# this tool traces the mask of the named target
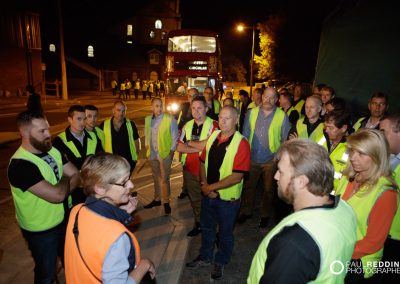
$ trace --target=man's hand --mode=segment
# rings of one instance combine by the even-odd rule
[[[211,185],[206,182],[201,182],[201,189],[204,195],[209,197],[213,199],[217,197],[218,195],[214,190],[212,184]]]
[[[290,140],[298,138],[298,136],[296,132],[294,132],[290,134],[289,135],[288,139]]]

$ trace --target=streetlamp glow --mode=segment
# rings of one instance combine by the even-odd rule
[[[255,33],[256,27],[255,25],[251,26],[245,26],[241,24],[239,24],[236,29],[240,32],[244,31],[246,29],[252,29],[252,49],[250,65],[250,96],[252,95],[253,79],[253,67],[254,57],[255,39]]]

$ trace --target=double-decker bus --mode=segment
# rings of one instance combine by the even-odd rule
[[[187,89],[195,87],[202,93],[205,87],[212,87],[215,95],[217,93],[222,70],[220,46],[217,33],[211,31],[190,29],[184,29],[170,31],[168,35],[168,49],[166,55],[165,77],[164,75],[166,89],[165,104],[169,113],[176,114],[179,110],[180,103],[187,101],[186,93]]]

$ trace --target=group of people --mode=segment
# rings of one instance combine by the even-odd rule
[[[183,107],[177,124],[182,126],[181,137],[176,150],[183,153],[184,181],[183,193],[188,194],[194,211],[195,226],[187,235],[203,234],[199,256],[186,264],[187,268],[193,269],[214,264],[211,274],[212,279],[222,279],[224,266],[228,264],[232,253],[234,220],[240,225],[253,217],[257,201],[260,206],[260,230],[271,229],[261,244],[254,257],[249,274],[248,283],[268,282],[273,283],[313,282],[352,283],[382,281],[389,279],[400,279],[396,264],[399,260],[400,242],[400,214],[398,209],[400,173],[400,114],[387,115],[388,99],[385,94],[378,92],[372,95],[368,104],[370,116],[360,118],[351,123],[351,116],[345,107],[345,101],[335,96],[334,88],[324,85],[317,86],[311,96],[304,98],[302,87],[299,83],[293,90],[293,95],[286,89],[277,90],[273,88],[254,89],[251,100],[246,90],[239,91],[239,101],[235,101],[228,92],[224,102],[209,100],[207,88],[201,96],[195,89],[188,89],[188,105]],[[223,129],[225,109],[234,112],[235,122],[232,126],[238,135],[242,135],[245,146],[239,147],[233,160],[228,155],[230,148],[222,144],[224,140],[218,129]],[[218,116],[218,125],[214,125],[207,112],[216,108],[206,102],[222,104]],[[190,172],[198,167],[197,155],[200,155],[200,171],[197,176]],[[279,198],[292,206],[292,208],[278,206]],[[256,199],[256,189],[262,187],[262,198]],[[208,146],[216,148],[211,156],[205,157],[209,151]],[[238,196],[233,192],[231,180],[239,190]],[[389,265],[386,270],[375,269],[381,264]],[[196,157],[191,163],[188,157],[194,153]],[[223,154],[217,150],[220,144],[224,148]],[[217,183],[209,185],[212,175]],[[223,179],[226,170],[231,174]],[[236,159],[242,161],[240,166],[236,163]],[[214,166],[209,170],[211,160]],[[224,161],[229,160],[229,168]]]
[[[115,97],[118,93],[119,99],[131,99],[131,90],[132,88],[136,101],[139,97],[139,93],[141,93],[144,101],[148,96],[150,100],[154,97],[163,97],[165,94],[165,86],[164,81],[160,80],[152,81],[154,80],[142,80],[138,79],[132,83],[128,78],[119,83],[114,78],[111,82],[112,93]]]
[[[72,105],[68,111],[68,127],[51,141],[49,126],[44,112],[30,108],[17,116],[17,124],[22,140],[21,146],[11,158],[8,169],[8,176],[16,210],[17,220],[35,263],[35,276],[34,283],[53,283],[56,276],[57,256],[64,264],[67,283],[99,283],[103,282],[138,283],[146,275],[154,279],[155,267],[151,260],[140,257],[140,247],[136,238],[126,227],[132,220],[131,214],[137,207],[137,199],[131,195],[133,185],[130,179],[132,172],[135,167],[140,147],[138,131],[134,122],[126,118],[126,104],[119,100],[114,103],[112,111],[113,116],[97,126],[98,108],[92,105]]]
[[[356,283],[381,279],[376,267],[379,261],[399,261],[400,235],[399,193],[400,173],[400,114],[386,115],[389,99],[382,93],[373,94],[368,104],[370,116],[358,119],[353,126],[343,100],[336,98],[332,86],[316,86],[313,95],[304,99],[301,85],[295,85],[292,96],[288,89],[255,88],[251,97],[241,89],[238,102],[227,91],[225,100],[221,102],[215,98],[213,88],[206,87],[202,95],[195,87],[186,91],[187,99],[177,117],[164,112],[162,99],[158,97],[151,99],[152,114],[145,118],[145,145],[154,180],[154,199],[143,208],[163,207],[164,215],[171,215],[170,171],[174,153],[179,152],[183,168],[183,188],[179,198],[189,197],[194,217],[194,227],[186,234],[191,237],[201,234],[201,247],[198,256],[185,266],[193,270],[212,264],[211,279],[223,279],[224,268],[230,261],[234,246],[234,227],[254,216],[257,201],[260,207],[259,226],[262,232],[268,232],[254,256],[248,276],[247,283],[304,283],[314,281],[318,283]],[[51,142],[47,121],[43,113],[28,111],[19,114],[17,121],[22,138],[21,146],[11,159],[8,172],[19,224],[35,261],[35,283],[52,283],[57,255],[64,261],[67,282],[81,283],[117,280],[123,283],[138,283],[145,274],[155,275],[154,265],[149,259],[140,259],[140,248],[135,236],[125,227],[137,205],[137,198],[130,196],[133,186],[130,177],[138,159],[140,141],[135,122],[126,118],[126,104],[119,99],[113,105],[113,116],[97,126],[98,109],[94,105],[71,106],[68,112],[69,127]],[[257,188],[262,188],[262,197],[257,199]],[[396,278],[399,273],[390,273],[384,276]],[[290,205],[285,207],[280,200]]]

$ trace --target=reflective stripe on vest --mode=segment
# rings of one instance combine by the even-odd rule
[[[161,158],[164,159],[170,154],[172,144],[171,129],[170,131],[171,126],[172,116],[164,113],[161,121],[159,125],[157,134],[158,152]],[[146,153],[147,158],[151,157],[150,156],[151,148],[150,150],[151,144],[151,125],[152,115],[145,117],[145,132],[146,138],[145,140],[149,147]]]
[[[328,150],[327,147],[328,149],[327,145],[327,141],[323,133],[322,132],[322,137],[318,139],[317,137],[317,141],[319,141],[316,143],[322,146],[327,150]]]
[[[347,200],[348,204],[352,207],[356,214],[357,220],[357,241],[362,240],[366,235],[368,228],[368,224],[371,211],[376,202],[381,196],[385,191],[392,190],[393,186],[389,180],[384,177],[380,177],[377,183],[373,189],[368,189],[362,186],[359,191],[358,191]],[[374,272],[372,269],[366,269],[369,262],[370,264],[374,261],[380,261],[382,257],[383,251],[383,246],[377,252],[361,257],[362,262],[364,266],[364,277],[368,278],[372,276]],[[337,189],[337,195],[343,195],[346,190],[348,185],[348,181],[347,177],[343,177],[339,182]]]
[[[309,283],[319,283],[323,284],[330,283],[343,283],[346,273],[346,266],[342,270],[340,266],[334,271],[341,271],[337,274],[332,274],[331,264],[337,262],[341,263],[345,265],[350,261],[356,241],[356,218],[352,209],[345,201],[340,200],[335,208],[325,208],[305,209],[297,211],[287,217],[283,220],[269,232],[260,244],[253,258],[247,282],[252,284],[259,283],[265,271],[265,266],[268,256],[267,257],[268,246],[272,238],[281,232],[285,227],[289,227],[297,224],[306,231],[315,242],[319,249],[321,262],[320,263],[319,272],[315,280]]]
[[[67,228],[65,244],[65,259],[65,274],[67,283],[101,283],[91,274],[93,273],[98,279],[102,279],[102,267],[105,258],[112,244],[125,232],[130,238],[135,250],[135,268],[140,262],[140,248],[136,238],[125,226],[117,221],[103,217],[93,212],[85,206],[83,208],[81,204],[76,206],[72,209]],[[82,208],[79,213],[78,222],[78,228],[79,234],[78,236],[79,246],[82,256],[92,272],[88,270],[79,253],[73,231],[76,213]]]
[[[334,166],[335,172],[334,179],[335,177],[334,184],[334,188],[336,189],[339,180],[342,176],[342,172],[345,168],[346,167],[349,156],[347,152],[347,143],[345,142],[340,142],[330,154],[330,158]]]
[[[317,139],[323,135],[324,124],[323,122],[319,123],[319,124],[309,136],[307,130],[307,125],[303,123],[305,118],[303,118],[305,117],[301,118],[297,121],[296,128],[298,136],[298,138],[307,138],[312,141],[316,142],[318,141]]]
[[[16,213],[17,220],[21,228],[33,232],[38,232],[53,228],[62,222],[64,218],[64,207],[62,202],[58,203],[51,203],[41,198],[27,190],[23,191],[16,187],[10,185],[13,197]],[[31,162],[37,166],[45,181],[55,186],[59,181],[54,173],[53,168],[44,160],[20,147],[10,159],[21,159]],[[53,158],[57,165],[60,179],[63,174],[63,166],[61,153],[56,148],[52,147],[48,154]]]
[[[95,135],[92,131],[87,132],[90,136],[91,137],[87,137],[87,141],[86,156],[90,155],[95,154],[95,152],[97,144],[97,139]],[[63,142],[69,150],[73,153],[75,157],[80,158],[81,158],[81,155],[79,151],[76,147],[73,141],[68,141],[66,135],[65,131],[58,135]]]
[[[108,119],[104,121],[104,126],[105,144],[104,151],[108,153],[113,153],[112,150],[112,144],[111,123],[111,119]],[[132,160],[137,161],[137,155],[136,151],[135,142],[133,138],[133,131],[131,123],[129,119],[124,119],[126,120],[126,124],[128,135],[130,151],[132,159]]]
[[[279,148],[281,144],[281,137],[282,125],[285,117],[285,113],[279,108],[275,108],[275,112],[268,131],[268,135],[269,149],[271,153],[275,153]],[[251,148],[257,119],[261,107],[256,107],[251,110],[249,120],[250,130],[249,143]]]
[[[221,180],[232,174],[233,166],[235,157],[239,147],[241,140],[244,138],[237,130],[234,134],[233,138],[227,148],[223,161],[219,170],[220,174],[220,180]],[[239,199],[241,195],[243,184],[243,177],[240,182],[229,187],[222,189],[218,190],[219,195],[221,200],[226,200],[226,201]],[[221,131],[217,130],[212,133],[207,142],[206,147],[206,154],[205,165],[206,175],[208,175],[208,165],[209,155],[210,149],[214,142],[217,138]]]
[[[202,141],[208,138],[208,134],[213,126],[213,121],[214,120],[207,116],[203,124],[202,131],[201,130],[199,141]],[[185,133],[186,141],[190,141],[194,124],[194,118],[186,123],[184,129],[185,129]],[[181,161],[182,165],[185,165],[187,156],[187,153],[182,153],[181,157]],[[201,154],[201,152],[199,152],[199,157]]]

